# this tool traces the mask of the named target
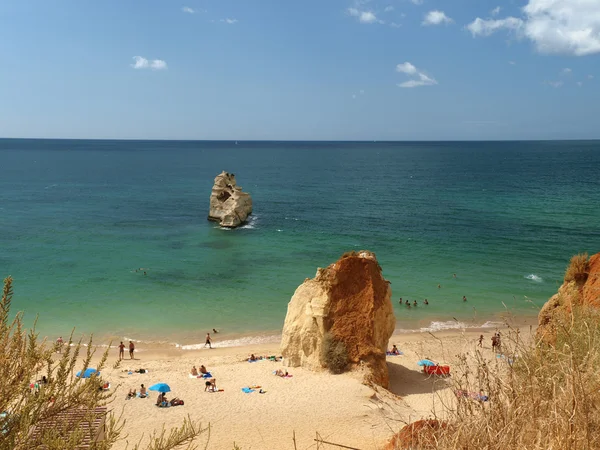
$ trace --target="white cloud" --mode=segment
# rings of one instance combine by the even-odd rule
[[[499,19],[497,20],[493,19],[485,20],[478,17],[472,23],[468,24],[466,28],[471,32],[473,36],[489,36],[498,31],[503,29],[512,30],[518,32],[523,28],[524,24],[523,20],[515,17],[508,17],[504,19]]]
[[[194,14],[196,11],[190,7],[186,6],[183,6],[181,10],[185,13]]]
[[[408,75],[412,75],[417,73],[417,70],[415,66],[409,62],[404,62],[406,63],[398,64],[396,67],[396,71],[402,73],[404,73]]]
[[[490,11],[490,14],[493,16],[497,16],[500,12],[502,7],[498,6],[497,7]]]
[[[347,10],[348,14],[352,16],[357,18],[360,23],[370,24],[375,23],[383,23],[383,21],[379,20],[376,16],[372,11],[368,11],[360,10],[356,8],[348,8]]]
[[[508,63],[511,65],[516,65],[516,62],[514,61],[509,61]]]
[[[390,25],[393,28],[400,28],[401,26],[402,25],[394,22],[391,22]]]
[[[418,5],[419,5],[423,4],[423,0],[410,0],[413,4]]]
[[[527,17],[526,36],[534,42],[538,51],[544,53],[560,53],[581,56],[600,52],[600,2],[596,0],[529,0],[528,4],[523,8]]]
[[[437,10],[433,10],[427,13],[422,24],[426,26],[431,25],[448,24],[454,21],[449,17],[442,11]]]
[[[563,81],[547,81],[544,83],[554,88],[558,88],[562,86],[564,84]]]
[[[405,62],[396,66],[396,72],[403,73],[412,78],[411,80],[398,84],[399,87],[406,88],[411,88],[423,86],[436,85],[438,84],[436,80],[430,77],[409,62]]]
[[[394,11],[395,7],[391,5],[384,7],[384,12],[389,12]]]
[[[579,81],[578,80],[577,84],[580,88],[583,84],[583,82]]]
[[[225,19],[221,19],[220,22],[230,24],[234,24],[238,22],[238,20],[236,19],[227,18]]]
[[[572,69],[568,68],[564,68],[561,70],[561,74],[564,75],[568,75],[572,73]]]
[[[355,99],[356,99],[356,94],[352,94],[352,98]]]
[[[499,30],[504,29],[519,31],[524,36],[530,39],[539,53],[553,53],[580,56],[600,53],[600,1],[596,0],[528,0],[527,5],[522,9],[524,18],[510,17],[499,20],[485,20],[478,18],[466,27],[475,36],[488,36]]]
[[[359,92],[361,95],[364,95],[365,91],[361,89]]]
[[[163,60],[156,59],[152,60],[149,60],[143,57],[139,56],[133,56],[134,62],[131,66],[135,69],[140,69],[163,70],[167,70],[167,63]]]
[[[592,75],[588,75],[587,77],[588,79],[592,79],[595,77]]]

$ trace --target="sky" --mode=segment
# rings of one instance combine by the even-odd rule
[[[600,0],[100,0],[1,0],[0,5],[0,137],[61,138],[268,140],[445,140],[600,139]]]

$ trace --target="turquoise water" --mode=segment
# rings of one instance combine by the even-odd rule
[[[529,316],[556,290],[571,254],[600,251],[600,141],[553,142],[309,143],[138,141],[0,140],[0,274],[15,278],[14,309],[23,310],[29,323],[39,314],[38,330],[50,336],[67,335],[74,326],[79,333],[183,343],[201,342],[207,330],[218,327],[226,336],[276,333],[282,326],[287,304],[299,284],[348,250],[368,249],[376,253],[387,279],[391,280],[399,328],[416,329],[457,319],[476,326],[497,318],[507,307],[518,316]],[[247,226],[236,230],[222,230],[206,220],[213,178],[223,170],[235,173],[239,184],[253,196],[254,216]],[[398,297],[430,301],[430,306],[407,309],[398,305]]]

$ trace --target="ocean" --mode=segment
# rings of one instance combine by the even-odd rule
[[[350,250],[368,249],[376,253],[385,277],[391,281],[399,330],[433,330],[462,326],[492,326],[507,315],[530,319],[559,286],[570,256],[579,252],[600,252],[600,141],[506,142],[241,142],[171,141],[49,140],[0,139],[0,276],[14,276],[14,312],[23,310],[27,325],[35,320],[41,336],[94,334],[96,343],[122,338],[190,346],[202,342],[207,331],[218,328],[215,342],[225,345],[264,339],[280,333],[289,300],[302,281]],[[230,231],[206,220],[213,178],[223,170],[235,173],[238,182],[253,198],[254,212],[246,226]],[[419,307],[407,309],[397,303],[400,298],[420,301]]]

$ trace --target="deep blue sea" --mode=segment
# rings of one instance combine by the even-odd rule
[[[600,252],[600,141],[510,142],[241,142],[41,140],[4,140],[0,141],[0,274],[14,276],[14,310],[23,310],[29,324],[39,314],[38,328],[42,336],[94,333],[102,340],[110,336],[188,344],[202,341],[207,330],[217,327],[224,337],[277,333],[281,328],[288,303],[297,286],[349,250],[367,249],[375,252],[392,289],[399,329],[416,329],[449,326],[454,319],[476,327],[509,313],[519,317],[531,316],[557,290],[570,257],[577,252]],[[236,173],[237,182],[253,197],[254,213],[246,227],[228,231],[206,220],[213,178],[223,170]],[[398,305],[398,298],[431,302],[411,309]]]

